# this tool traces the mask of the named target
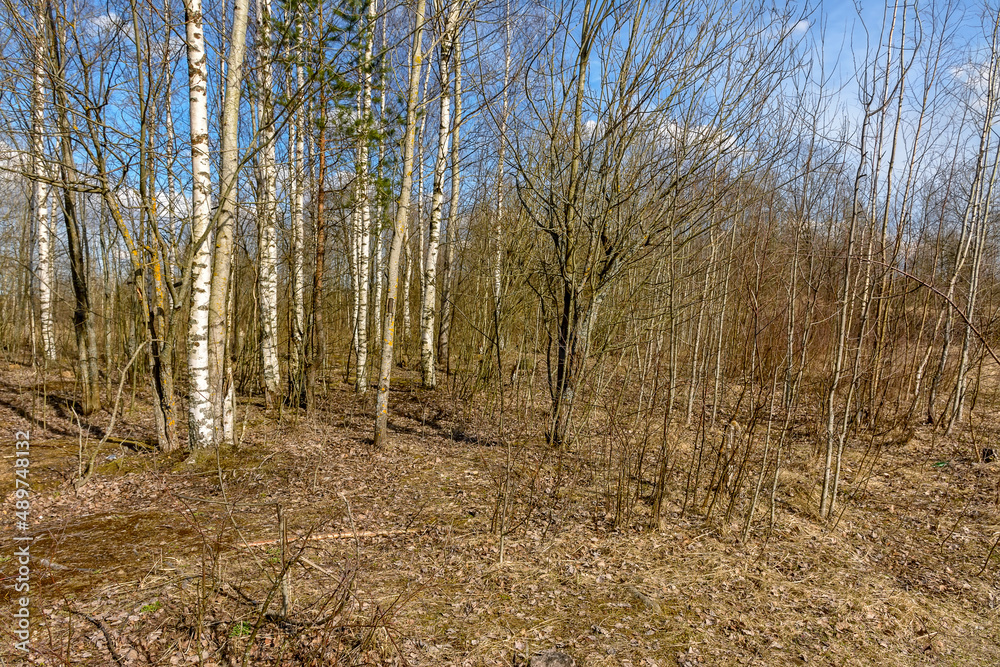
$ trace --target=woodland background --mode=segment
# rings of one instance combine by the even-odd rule
[[[678,0],[483,1],[287,0],[69,2],[7,0],[2,15],[0,226],[0,408],[11,429],[29,427],[43,451],[39,536],[70,565],[50,559],[48,659],[70,661],[76,621],[118,662],[181,659],[307,663],[518,661],[533,652],[514,631],[488,641],[469,617],[558,571],[569,577],[550,588],[557,610],[581,582],[579,552],[593,541],[593,581],[613,603],[702,629],[596,652],[636,660],[785,662],[814,657],[835,661],[987,661],[996,655],[997,438],[998,229],[993,205],[1000,158],[1000,7],[985,3],[892,3],[853,17],[818,6]],[[851,569],[858,590],[929,590],[941,599],[878,607],[866,597],[846,606],[782,607],[789,629],[764,638],[764,606],[745,608],[715,631],[707,571],[724,571],[780,598],[781,553],[818,571],[811,592],[844,583],[839,556],[815,562],[816,544],[866,553]],[[364,569],[409,571],[410,538],[464,554],[438,572],[487,583],[445,648],[437,625],[400,603],[364,599]],[[106,581],[92,538],[123,539],[142,562],[171,513],[190,522],[188,565],[165,568],[163,542],[153,571],[178,592],[149,602],[142,586],[118,590],[138,611],[115,619],[76,609],[61,587]],[[690,579],[682,591],[640,563],[672,537],[685,547],[711,536],[703,562],[670,552]],[[622,641],[583,610],[586,632],[565,620],[556,646],[575,652],[586,635],[597,647]],[[305,548],[348,539],[355,549],[325,554],[343,570],[308,559]],[[632,553],[631,575],[611,575],[603,550]],[[293,568],[332,577],[291,592]],[[724,649],[733,636],[760,639],[759,646]],[[943,630],[948,623],[978,632],[975,642]],[[793,629],[817,610],[821,631]],[[363,559],[362,540],[387,540]],[[246,564],[248,549],[279,550]],[[350,496],[368,506],[356,524]],[[380,484],[397,495],[365,494]]]

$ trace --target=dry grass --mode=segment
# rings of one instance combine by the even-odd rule
[[[873,469],[853,449],[846,476],[852,500],[835,526],[815,521],[816,470],[805,442],[782,473],[775,526],[761,518],[747,543],[738,541],[739,529],[681,511],[674,496],[661,531],[642,531],[648,510],[642,503],[628,525],[614,526],[592,461],[581,455],[564,460],[558,485],[555,457],[536,443],[521,443],[511,486],[518,491],[502,565],[498,537],[490,530],[506,452],[485,436],[473,410],[459,412],[436,395],[409,388],[394,394],[393,441],[387,452],[371,452],[367,413],[346,390],[335,386],[322,410],[308,418],[285,413],[280,423],[256,405],[246,405],[241,447],[194,463],[111,444],[93,480],[76,494],[71,487],[78,445],[74,423],[53,404],[33,400],[31,375],[23,369],[6,371],[0,384],[0,421],[10,443],[31,417],[46,419],[46,430],[33,430],[34,532],[33,598],[35,663],[114,665],[98,620],[106,626],[124,664],[358,664],[479,665],[518,664],[537,651],[559,647],[585,665],[771,665],[812,663],[835,665],[988,665],[1000,661],[1000,553],[980,572],[999,529],[997,488],[1000,465],[974,462],[968,433],[946,440],[920,431],[907,442],[885,448]],[[242,546],[247,542],[277,540],[276,506],[288,515],[291,611],[281,619],[279,577],[283,562],[279,545]],[[150,431],[140,397],[118,436],[140,440]],[[0,657],[14,662],[9,623],[0,629]],[[5,597],[12,597],[9,554],[4,554]],[[12,531],[10,496],[3,506],[3,530]],[[309,532],[359,535],[305,541]],[[101,439],[96,422],[89,444]],[[363,533],[407,531],[386,536]]]

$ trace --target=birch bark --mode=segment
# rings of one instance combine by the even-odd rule
[[[437,264],[444,197],[444,178],[447,165],[451,119],[451,64],[454,47],[456,26],[460,4],[454,1],[448,11],[439,48],[440,90],[440,105],[437,150],[433,176],[432,199],[427,241],[427,252],[423,270],[421,316],[421,344],[420,355],[423,387],[436,388],[435,347],[435,330],[437,307],[436,283],[437,279]]]
[[[366,11],[366,22],[362,71],[361,102],[361,130],[357,150],[357,198],[359,211],[357,216],[358,228],[358,275],[357,306],[355,321],[357,362],[356,367],[355,390],[357,394],[365,394],[368,388],[367,373],[368,337],[369,281],[371,245],[371,216],[369,174],[369,133],[371,128],[373,35],[376,17],[375,0],[369,0]]]
[[[218,208],[209,302],[209,371],[215,428],[215,445],[232,439],[231,420],[227,416],[227,405],[232,405],[232,387],[229,378],[229,296],[233,249],[233,238],[238,179],[239,148],[238,137],[239,113],[249,7],[249,0],[235,0],[232,27],[227,63],[221,127],[221,149]]]
[[[258,25],[257,36],[257,54],[261,70],[260,129],[261,154],[259,158],[258,181],[259,194],[258,211],[258,236],[260,331],[260,346],[262,358],[262,377],[267,405],[272,406],[280,399],[280,369],[278,359],[278,318],[277,297],[278,291],[276,225],[276,186],[274,113],[272,91],[273,80],[270,25],[271,11],[270,0],[257,0],[256,5]]]
[[[449,342],[452,313],[452,276],[457,238],[457,233],[460,184],[461,186],[459,150],[460,130],[462,119],[461,96],[462,92],[461,75],[461,41],[456,39],[454,47],[454,115],[452,125],[451,160],[451,190],[448,220],[446,230],[446,247],[442,275],[441,311],[438,338],[438,362],[444,365],[446,374],[450,372],[449,351]]]
[[[406,122],[402,144],[402,180],[394,224],[387,267],[386,307],[384,321],[379,383],[376,401],[376,411],[374,444],[378,449],[386,444],[388,436],[388,395],[392,370],[395,316],[395,301],[398,289],[399,260],[406,233],[406,224],[410,206],[410,198],[413,181],[413,161],[420,73],[422,58],[422,34],[424,26],[425,0],[415,0],[414,32],[411,50]]]
[[[35,177],[32,184],[32,210],[36,235],[38,256],[36,270],[36,277],[40,308],[39,327],[44,361],[55,361],[56,353],[52,314],[54,267],[52,255],[52,231],[48,205],[50,190],[45,178],[44,143],[45,101],[45,74],[46,50],[44,32],[45,19],[43,2],[37,2],[35,21],[37,32],[35,36],[31,107],[32,116],[31,145],[32,172]]]
[[[294,404],[301,406],[304,402],[304,367],[305,363],[304,334],[305,319],[304,310],[305,293],[304,288],[304,189],[305,113],[301,105],[295,112],[295,121],[290,126],[289,142],[291,151],[291,207],[290,214],[292,230],[291,272],[291,322],[292,358],[289,363],[289,376],[290,392]],[[305,86],[301,37],[296,47],[296,93],[302,96]]]
[[[207,55],[205,46],[201,0],[185,0],[189,96],[189,121],[192,162],[191,274],[191,300],[188,333],[189,413],[189,446],[193,450],[210,446],[214,441],[214,428],[209,376],[209,292],[211,281],[211,241],[210,226],[211,181],[209,157],[207,103]]]

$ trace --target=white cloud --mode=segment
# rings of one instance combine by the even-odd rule
[[[671,120],[659,125],[654,131],[655,138],[662,149],[680,145],[686,147],[699,146],[706,146],[724,152],[728,152],[735,146],[736,140],[725,132],[708,125],[701,125],[683,126]]]
[[[990,84],[990,67],[988,63],[969,62],[965,64],[949,68],[951,75],[962,84],[968,90],[969,100],[972,109],[980,112],[985,111]]]
[[[794,37],[801,37],[808,31],[811,26],[809,19],[801,19],[790,27],[790,35]]]
[[[105,14],[83,20],[80,23],[83,34],[89,37],[97,37],[104,33],[116,30],[122,27],[124,21],[121,16],[112,11]]]

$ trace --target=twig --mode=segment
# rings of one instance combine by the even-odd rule
[[[111,420],[105,435],[98,444],[90,458],[85,469],[81,471],[80,476],[74,484],[76,489],[82,488],[87,482],[93,473],[94,469],[94,464],[101,447],[107,442],[112,433],[116,423],[124,384],[128,370],[135,361],[139,353],[143,348],[147,341],[142,341],[137,347],[131,358],[121,372],[121,377],[112,413]],[[81,461],[82,459],[82,449],[81,451]]]
[[[965,312],[960,308],[956,302],[931,284],[919,278],[904,270],[892,265],[872,259],[861,258],[871,263],[876,264],[895,272],[909,279],[926,288],[944,300],[960,317],[980,341],[985,350],[996,363],[1000,366],[1000,358],[989,344],[985,336],[979,331]]]
[[[351,532],[329,533],[309,536],[306,540],[309,541],[335,539],[346,539],[366,537],[384,537],[405,534],[419,533],[425,528],[411,528],[409,529],[367,531],[355,533]],[[280,543],[280,539],[273,539],[246,543],[242,546],[249,547],[266,546]]]
[[[993,554],[997,547],[1000,542],[1000,535],[997,539],[993,544],[990,551],[985,559],[982,567],[976,576],[981,576],[985,571]]]
[[[299,560],[305,564],[330,577],[334,579],[335,575],[329,571],[315,563],[303,556],[299,556]]]
[[[220,505],[234,508],[239,507],[274,507],[274,502],[257,503],[253,503],[241,501],[233,501],[212,499],[175,493],[174,496],[181,499],[197,502]]]
[[[286,519],[281,504],[276,504],[279,536],[281,548],[281,559],[282,569],[280,581],[281,605],[281,613],[283,618],[287,618],[290,604],[290,584],[288,580],[289,568],[287,553],[287,542]]]
[[[85,568],[79,568],[62,565],[45,558],[41,558],[40,564],[53,570],[62,571],[94,572],[98,572],[100,570]]]
[[[124,667],[124,660],[116,648],[116,642],[113,637],[112,632],[105,622],[82,612],[71,609],[69,613],[80,616],[96,626],[102,633],[106,639],[107,647],[112,657],[120,667]]]
[[[360,540],[359,542],[357,531],[349,501],[348,500],[345,493],[341,492],[338,494],[347,507],[348,515],[351,525],[351,531],[355,538],[355,559],[358,560],[360,548]]]

